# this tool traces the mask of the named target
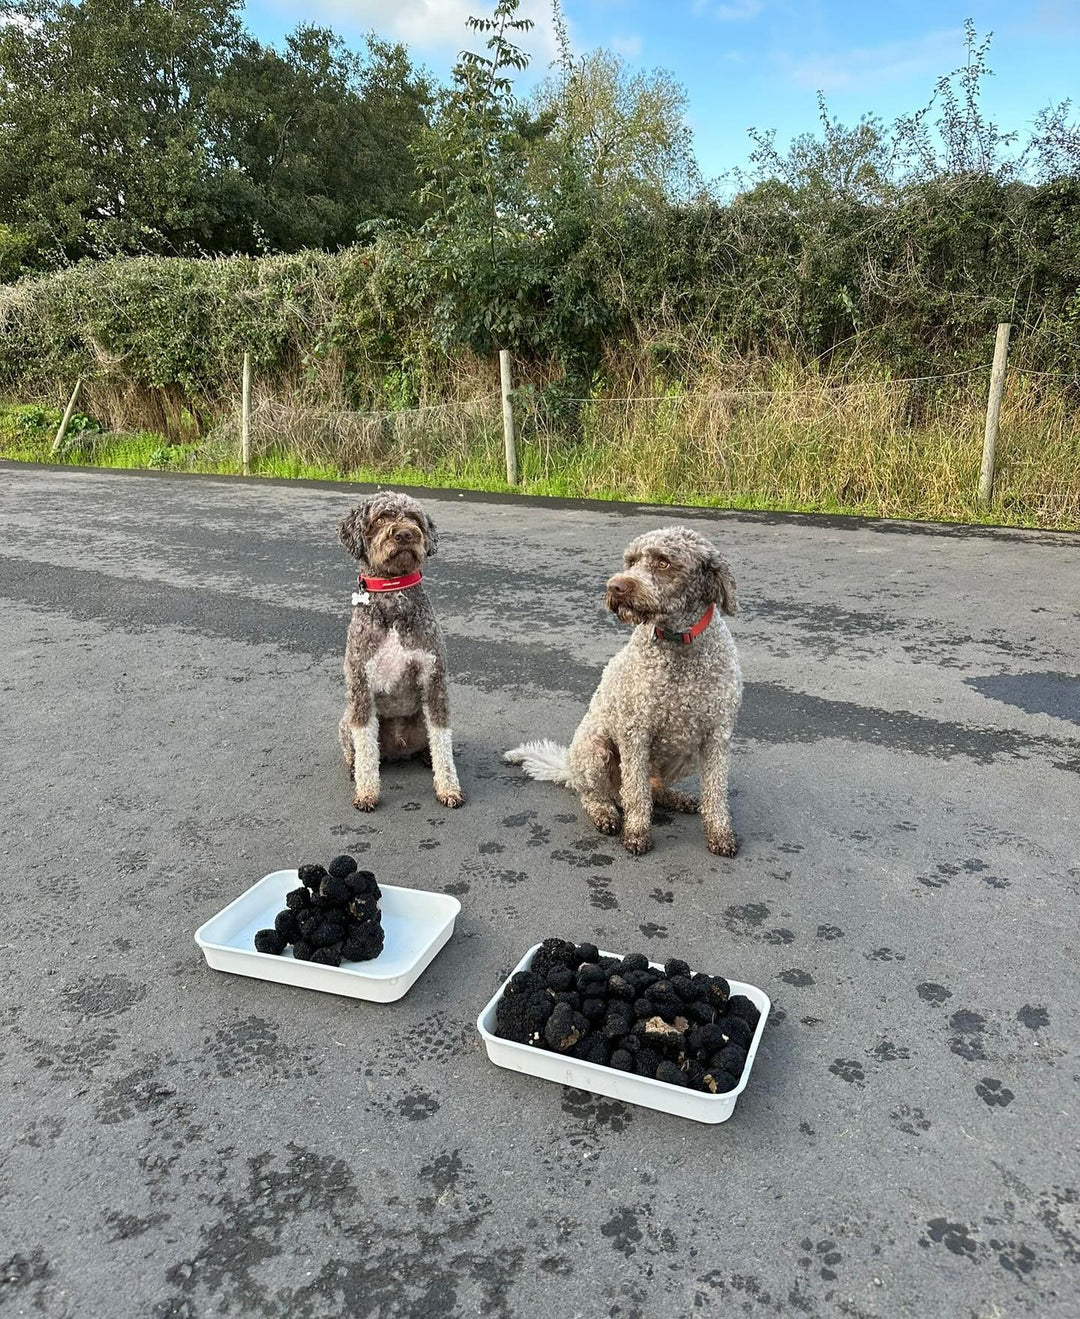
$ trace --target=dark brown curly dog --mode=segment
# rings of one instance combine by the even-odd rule
[[[339,538],[361,566],[348,635],[344,667],[347,701],[340,727],[341,744],[355,784],[354,806],[367,812],[378,805],[380,790],[380,761],[429,752],[437,800],[446,807],[459,807],[464,801],[453,758],[444,641],[422,582],[421,567],[436,552],[437,534],[434,523],[417,502],[402,493],[384,492],[371,497],[347,515],[340,525]]]

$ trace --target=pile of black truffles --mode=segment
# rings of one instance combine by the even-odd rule
[[[384,939],[380,910],[381,891],[372,871],[358,870],[356,861],[349,855],[339,855],[326,867],[316,864],[301,865],[297,873],[302,885],[286,894],[286,907],[277,914],[273,928],[258,931],[253,939],[256,951],[280,955],[291,944],[294,959],[337,967],[343,962],[367,961],[377,957],[383,949]]]
[[[728,982],[722,977],[690,972],[687,962],[670,959],[661,971],[653,968],[644,954],[637,953],[621,958],[601,957],[596,946],[552,938],[544,941],[533,956],[528,970],[516,972],[508,981],[496,1009],[496,1034],[500,1037],[675,1085],[717,1094],[730,1091],[738,1085],[760,1013],[748,997],[730,994]]]

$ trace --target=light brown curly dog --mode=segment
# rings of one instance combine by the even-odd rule
[[[732,615],[737,608],[735,586],[726,562],[708,540],[690,528],[677,526],[646,533],[630,543],[624,552],[624,570],[607,581],[605,604],[623,622],[635,625],[630,641],[611,659],[568,750],[549,741],[531,742],[505,754],[508,762],[522,765],[531,777],[567,785],[579,793],[583,808],[600,833],[618,833],[622,808],[623,846],[634,855],[650,850],[652,803],[689,814],[700,808],[697,800],[672,788],[698,761],[701,773],[701,809],[709,852],[733,857],[737,846],[728,806],[728,769],[730,746],[743,688],[734,641],[715,608]]]

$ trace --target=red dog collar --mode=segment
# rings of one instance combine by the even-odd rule
[[[698,621],[687,631],[679,633],[670,634],[670,639],[678,639],[683,645],[688,645],[706,629],[712,618],[714,611],[714,605],[710,604],[708,608]],[[669,639],[669,635],[660,628],[655,626],[654,633],[656,638],[660,640]]]
[[[420,583],[422,579],[422,574],[419,570],[403,576],[391,578],[379,578],[358,576],[358,584],[362,591],[381,592],[387,592],[407,589]]]

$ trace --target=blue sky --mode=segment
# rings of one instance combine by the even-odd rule
[[[776,129],[780,143],[815,125],[817,89],[824,91],[833,112],[850,122],[869,110],[889,120],[925,104],[937,76],[963,62],[963,20],[972,18],[980,32],[994,31],[990,62],[995,74],[987,90],[987,106],[1005,128],[1025,129],[1045,104],[1080,95],[1080,0],[976,3],[972,0],[884,4],[829,0],[563,0],[572,40],[578,51],[602,45],[618,50],[635,67],[666,67],[684,84],[688,95],[688,115],[702,172],[711,177],[745,162],[749,149],[746,128]],[[490,11],[482,0],[248,0],[246,24],[263,40],[278,40],[300,21],[323,23],[355,43],[370,29],[406,41],[417,59],[441,79],[447,75],[457,51],[470,42],[465,16]],[[544,70],[554,50],[546,0],[523,0],[522,12],[538,20],[529,40],[536,72]]]

